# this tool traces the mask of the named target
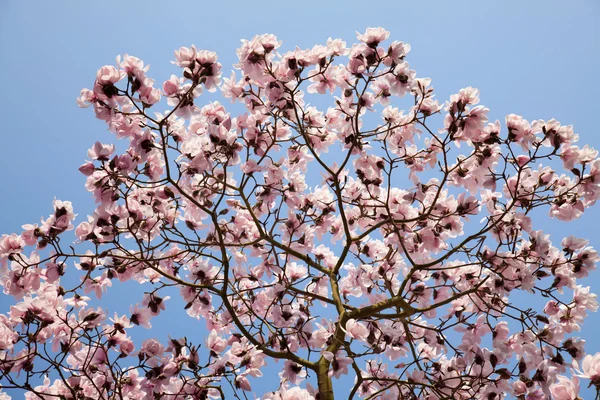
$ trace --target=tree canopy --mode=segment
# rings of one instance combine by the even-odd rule
[[[577,282],[594,269],[599,257],[587,240],[568,235],[557,243],[536,226],[543,217],[567,222],[579,218],[600,196],[600,161],[597,150],[579,145],[575,130],[554,120],[529,121],[512,113],[502,122],[488,120],[488,109],[479,104],[479,90],[468,86],[444,101],[437,100],[430,78],[419,77],[409,64],[410,44],[388,40],[389,31],[370,27],[350,46],[340,39],[330,39],[324,45],[284,52],[276,36],[268,34],[242,41],[235,72],[224,79],[216,53],[185,46],[174,52],[178,72],[158,86],[141,59],[126,54],[98,70],[92,89],[83,89],[77,103],[92,109],[119,141],[114,144],[95,142],[81,170],[96,201],[95,212],[76,224],[72,203],[55,199],[50,217],[0,238],[0,283],[14,302],[0,320],[0,400],[20,388],[28,399],[196,399],[259,396],[265,399],[332,399],[336,396],[376,399],[577,399],[581,377],[600,388],[600,354],[587,355],[578,332],[588,312],[599,309],[595,294]],[[151,327],[154,316],[169,312],[171,297],[180,296],[191,324],[205,324],[206,337],[180,337],[175,327],[169,337],[135,341],[134,330]],[[119,296],[119,287],[129,280],[141,284],[145,293],[126,314],[112,313],[90,297]],[[219,92],[221,101],[199,103],[203,92]],[[64,245],[69,230],[74,230],[76,244]],[[265,371],[278,371],[277,379],[262,377]],[[336,386],[337,379],[349,379],[345,388]]]

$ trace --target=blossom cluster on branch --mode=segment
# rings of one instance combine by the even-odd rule
[[[335,381],[349,375],[351,384],[343,396],[378,399],[578,399],[581,377],[600,389],[600,355],[586,355],[583,340],[576,335],[588,313],[599,309],[595,294],[577,282],[592,270],[600,257],[587,240],[568,235],[557,244],[535,225],[544,213],[562,222],[577,219],[600,198],[600,161],[596,149],[578,146],[574,129],[555,120],[528,121],[517,115],[507,115],[504,124],[488,121],[488,109],[479,104],[479,90],[467,86],[440,103],[428,78],[419,78],[407,61],[411,46],[398,40],[387,44],[389,31],[369,27],[351,47],[338,38],[309,49],[280,52],[281,44],[273,34],[242,41],[235,73],[224,79],[215,52],[183,47],[174,53],[179,73],[156,86],[142,60],[126,54],[98,71],[92,88],[81,91],[79,106],[90,107],[116,137],[127,143],[121,153],[114,144],[95,143],[80,169],[96,202],[95,212],[77,225],[71,202],[55,200],[51,217],[0,238],[0,284],[14,302],[0,322],[0,400],[22,389],[26,399],[203,399],[251,395],[269,399],[333,399]],[[180,295],[191,324],[205,324],[205,338],[171,337],[135,341],[135,329],[152,327],[153,317],[169,311],[169,299]],[[145,292],[128,314],[110,313],[90,297],[118,295],[119,286],[128,280],[141,284]],[[244,112],[233,116],[220,101],[201,105],[198,100],[204,91],[219,93]],[[280,371],[278,383],[259,381],[265,370],[274,367]],[[82,252],[64,245],[65,232],[73,230]],[[540,297],[539,309],[512,299]],[[76,284],[66,284],[69,275],[81,277]]]

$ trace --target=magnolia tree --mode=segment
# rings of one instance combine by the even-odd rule
[[[309,49],[282,53],[275,35],[262,35],[241,43],[237,72],[224,79],[215,52],[183,47],[174,53],[179,73],[156,86],[142,60],[126,54],[98,71],[92,90],[83,89],[78,104],[89,107],[125,145],[94,143],[81,170],[96,201],[94,213],[76,225],[71,202],[55,200],[53,213],[39,224],[23,225],[23,232],[4,235],[0,241],[1,281],[5,295],[14,299],[9,311],[0,316],[0,399],[22,390],[26,399],[200,399],[247,396],[268,399],[334,399],[334,391],[349,398],[406,399],[577,399],[581,383],[600,388],[600,355],[586,355],[583,340],[575,335],[589,312],[598,310],[597,296],[579,284],[600,258],[584,239],[569,236],[556,243],[535,225],[547,215],[562,222],[577,219],[600,197],[600,163],[596,149],[578,146],[574,129],[555,120],[530,122],[512,113],[502,123],[489,121],[476,88],[463,88],[443,103],[436,100],[429,78],[419,78],[406,61],[411,46],[398,41],[384,44],[390,33],[380,28],[370,28],[350,48],[339,38]],[[136,334],[172,305],[177,295],[190,318],[185,324],[205,325],[207,335],[179,337],[177,327],[167,336],[137,341]],[[112,312],[90,296],[123,296],[123,281],[137,282],[143,288],[127,313]],[[217,92],[243,110],[234,116],[218,101],[201,106],[198,99],[204,91]],[[64,233],[74,228],[77,246],[64,246]],[[279,378],[259,380],[270,371]]]

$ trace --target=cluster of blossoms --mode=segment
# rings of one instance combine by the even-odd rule
[[[573,129],[554,120],[529,122],[517,115],[508,115],[504,124],[488,121],[488,109],[479,104],[479,90],[464,87],[442,104],[435,97],[430,79],[417,77],[406,59],[411,46],[398,41],[383,45],[390,33],[381,28],[368,28],[350,48],[341,39],[329,39],[326,44],[279,54],[281,43],[272,35],[258,35],[238,48],[237,72],[224,79],[215,53],[190,47],[177,50],[173,64],[182,69],[157,88],[142,60],[127,54],[99,70],[92,90],[84,89],[77,103],[91,108],[117,138],[129,143],[119,155],[114,144],[95,143],[80,169],[97,204],[93,213],[75,227],[71,203],[55,201],[53,214],[39,225],[23,225],[23,232],[0,237],[0,284],[15,303],[0,319],[0,384],[7,389],[25,389],[27,399],[205,399],[256,391],[258,380],[268,368],[278,368],[280,379],[261,396],[272,400],[333,399],[335,379],[351,375],[350,397],[389,399],[499,399],[503,398],[576,400],[581,376],[600,389],[600,355],[586,355],[583,340],[575,335],[589,312],[598,310],[596,296],[577,282],[592,270],[600,257],[587,241],[569,235],[556,247],[531,216],[533,209],[546,208],[548,216],[565,222],[578,218],[600,198],[600,162],[597,150],[579,146]],[[134,340],[136,327],[150,328],[154,317],[165,312],[173,293],[181,297],[188,316],[205,324],[208,334],[197,344],[187,338]],[[128,314],[112,313],[93,302],[123,282],[135,281],[147,290]],[[233,117],[219,101],[201,106],[196,101],[205,89],[244,106],[246,113]],[[517,290],[545,297],[538,310],[509,301]],[[79,253],[65,250],[59,236],[74,228],[76,241],[94,249]],[[324,95],[331,101],[326,111],[311,104],[308,98]],[[80,274],[80,282],[67,286],[69,274]],[[408,97],[406,110],[395,107]]]

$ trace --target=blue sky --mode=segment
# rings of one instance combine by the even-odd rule
[[[573,124],[581,142],[600,149],[600,138],[597,128],[597,93],[600,88],[600,7],[596,1],[513,1],[495,2],[453,1],[403,2],[307,1],[297,2],[265,1],[254,3],[242,1],[205,2],[197,1],[121,1],[85,2],[72,0],[59,2],[30,2],[4,1],[0,3],[0,78],[2,82],[0,168],[2,175],[0,233],[18,232],[22,224],[35,222],[50,213],[53,197],[72,201],[80,219],[93,211],[94,202],[83,186],[85,179],[77,170],[86,158],[87,149],[96,141],[110,142],[114,139],[91,111],[78,109],[75,100],[81,88],[91,87],[97,69],[104,64],[113,64],[117,55],[127,53],[141,58],[151,65],[149,75],[161,83],[178,69],[170,64],[175,48],[192,45],[218,52],[225,75],[229,75],[240,40],[261,33],[273,33],[283,42],[282,51],[326,42],[328,37],[339,37],[352,44],[356,32],[371,26],[382,26],[391,31],[391,39],[410,43],[413,47],[408,60],[420,77],[431,77],[439,99],[444,100],[464,86],[480,88],[482,104],[490,108],[490,120],[503,120],[507,113],[521,114],[529,120],[555,118],[564,124]],[[543,221],[539,226],[558,242],[564,235],[573,234],[590,239],[593,246],[600,249],[600,236],[597,232],[600,211],[600,206],[572,224]],[[587,339],[589,353],[600,351],[600,341],[594,341],[595,331],[600,330],[600,314],[594,314],[585,324],[581,336]],[[599,271],[585,282],[600,294]],[[8,299],[0,297],[0,305],[5,309]]]

